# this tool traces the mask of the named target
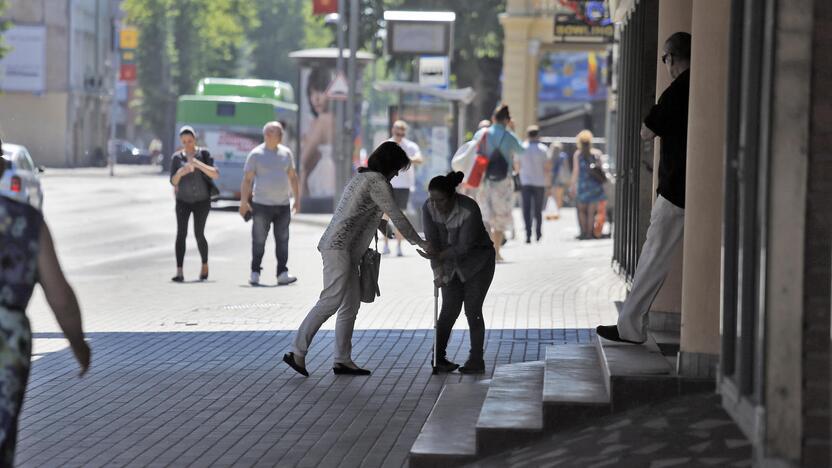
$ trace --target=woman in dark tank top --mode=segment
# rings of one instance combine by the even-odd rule
[[[219,178],[219,172],[213,165],[213,160],[207,150],[196,147],[196,136],[192,127],[186,125],[180,129],[179,136],[183,148],[172,156],[170,178],[171,185],[175,186],[177,230],[175,248],[177,272],[171,281],[184,282],[183,267],[189,218],[193,213],[194,223],[194,233],[202,263],[199,279],[203,281],[208,279],[208,244],[204,232],[211,205],[211,194],[212,180]]]

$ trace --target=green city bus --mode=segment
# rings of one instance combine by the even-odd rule
[[[281,122],[286,129],[284,144],[295,150],[294,142],[298,108],[294,101],[294,93],[291,85],[278,81],[242,79],[206,78],[199,81],[196,95],[181,95],[177,101],[176,129],[188,124],[196,130],[198,144],[210,151],[221,177],[215,182],[221,194],[218,198],[228,200],[239,200],[244,163],[249,152],[262,142],[262,129],[265,123],[275,120]]]

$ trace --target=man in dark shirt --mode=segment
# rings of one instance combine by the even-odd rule
[[[617,326],[600,326],[596,329],[599,336],[615,341],[639,344],[645,342],[648,311],[669,270],[672,256],[683,237],[684,225],[686,150],[687,143],[690,53],[691,36],[687,33],[677,31],[667,39],[661,59],[674,81],[662,94],[644,121],[640,133],[642,139],[648,141],[658,136],[661,140],[661,146],[657,197],[651,213],[650,223],[634,277],[631,292],[620,309]]]

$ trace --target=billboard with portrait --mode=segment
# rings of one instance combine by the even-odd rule
[[[299,102],[300,110],[300,141],[299,162],[301,190],[305,198],[321,199],[334,197],[335,192],[336,175],[335,156],[333,152],[334,130],[334,104],[325,94],[335,75],[334,67],[321,64],[301,69]]]

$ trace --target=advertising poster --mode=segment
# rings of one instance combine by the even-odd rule
[[[606,99],[607,95],[606,81],[607,69],[607,53],[587,52],[561,52],[547,54],[541,61],[539,87],[539,101],[544,102],[561,102],[566,103],[585,102]]]
[[[305,197],[314,198],[334,197],[336,171],[333,150],[334,116],[334,104],[326,95],[326,90],[336,75],[333,67],[321,65],[313,67],[306,67],[301,70],[300,91],[298,99],[300,110],[300,144],[299,165],[301,185],[301,191]]]

